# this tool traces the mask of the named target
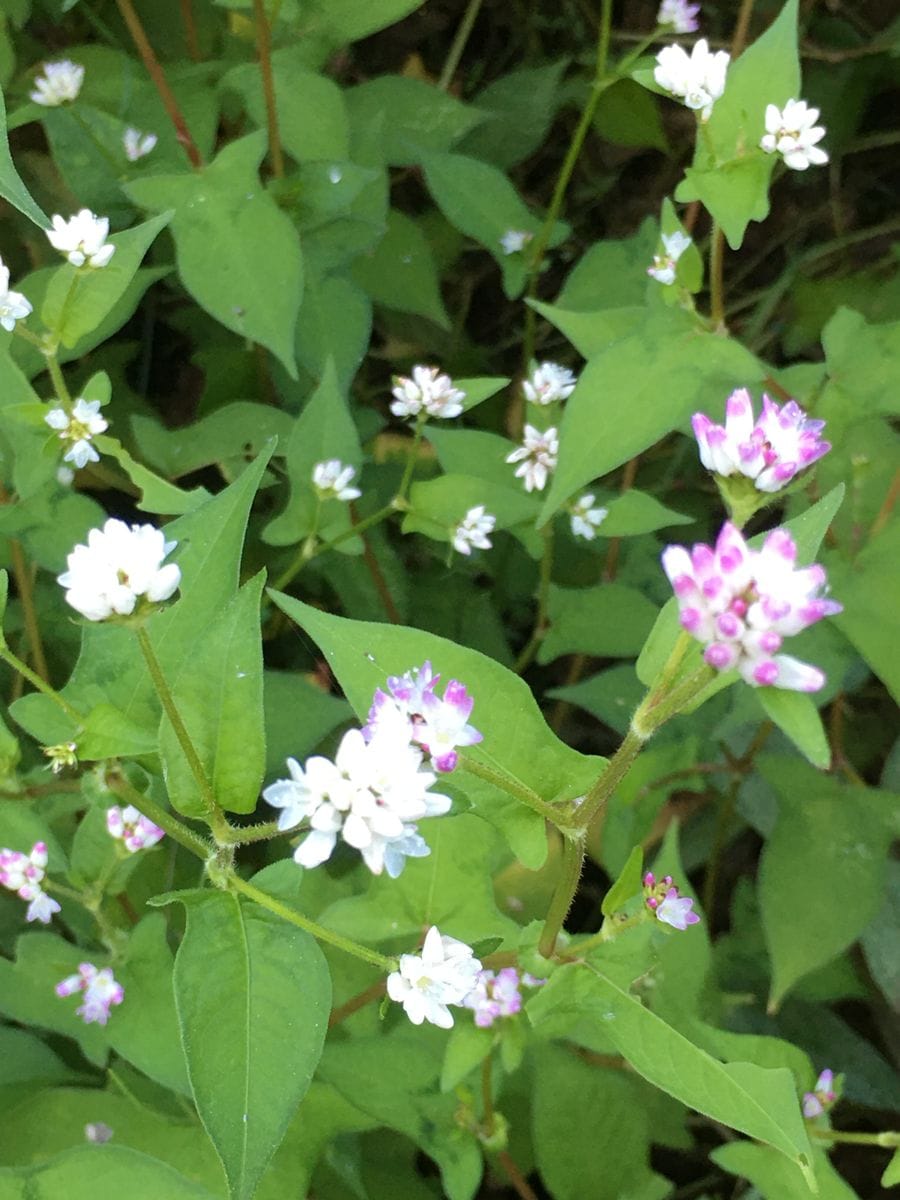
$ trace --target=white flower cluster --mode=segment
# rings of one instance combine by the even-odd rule
[[[590,541],[595,537],[597,528],[602,524],[608,514],[608,509],[604,507],[594,507],[595,497],[593,493],[585,493],[569,507],[570,522],[573,535]]]
[[[559,441],[556,427],[552,427],[542,432],[530,424],[526,424],[524,430],[523,444],[507,456],[506,462],[510,464],[518,463],[515,476],[522,479],[527,492],[543,490],[551,473],[555,470],[558,461]]]
[[[83,1002],[76,1011],[86,1024],[95,1023],[106,1025],[112,1007],[121,1004],[124,999],[124,988],[115,979],[111,968],[99,969],[91,963],[81,963],[78,969],[78,973],[66,978],[56,985],[55,992],[62,999],[80,992],[83,996]]]
[[[8,332],[13,332],[17,320],[25,319],[32,311],[32,306],[25,296],[9,289],[10,272],[0,258],[0,325]]]
[[[657,54],[654,80],[660,87],[681,99],[688,108],[700,111],[701,120],[705,122],[710,118],[715,101],[723,95],[731,56],[725,51],[711,52],[706,39],[700,39],[693,46],[690,54],[680,45],[674,44],[664,48]]]
[[[176,545],[176,541],[166,541],[163,532],[150,525],[130,526],[112,517],[102,528],[89,531],[87,545],[77,545],[67,558],[67,569],[57,580],[66,590],[66,601],[88,620],[95,621],[132,614],[140,602],[159,603],[171,597],[180,585],[181,572],[177,565],[163,561]]]
[[[662,234],[663,254],[654,256],[653,263],[647,269],[647,273],[658,282],[668,286],[675,282],[677,264],[680,258],[692,243],[692,239],[679,229],[670,234]]]
[[[567,399],[576,388],[577,378],[571,370],[553,362],[545,361],[536,366],[529,377],[523,383],[523,393],[529,402],[543,406]]]
[[[430,852],[415,822],[448,812],[451,798],[431,790],[439,773],[453,770],[459,758],[455,747],[473,745],[482,737],[467,721],[474,703],[463,684],[451,680],[441,698],[434,691],[439,679],[427,661],[422,667],[388,679],[388,692],[376,689],[366,728],[349,730],[343,737],[334,760],[314,755],[303,766],[288,758],[289,779],[278,780],[263,791],[267,803],[282,810],[278,820],[279,829],[289,830],[308,820],[310,831],[292,856],[298,864],[310,869],[330,859],[339,838],[358,851],[371,872],[396,878],[402,871],[407,857],[424,857]]]
[[[496,516],[486,512],[484,505],[479,505],[468,510],[464,517],[454,528],[452,534],[452,543],[457,552],[469,557],[473,548],[482,549],[491,549],[492,543],[488,536],[494,529],[496,522]]]
[[[450,377],[440,373],[440,368],[418,365],[413,368],[412,377],[395,376],[392,392],[394,397],[390,406],[392,414],[401,417],[418,417],[423,413],[436,418],[447,419],[459,416],[463,411],[465,392],[455,387]]]
[[[44,107],[57,107],[63,104],[72,102],[78,97],[83,83],[85,71],[84,67],[69,60],[62,60],[57,62],[45,63],[43,67],[44,74],[35,78],[35,89],[30,94],[30,100]]]
[[[84,468],[88,463],[99,461],[99,455],[92,444],[93,437],[104,432],[108,427],[108,423],[100,414],[100,402],[77,398],[69,412],[61,407],[52,408],[44,417],[45,423],[58,434],[60,440],[71,445],[63,457],[63,462],[70,462],[77,468]]]
[[[125,154],[128,161],[135,162],[152,152],[158,141],[157,134],[150,132],[144,133],[133,127],[128,127],[124,132],[122,140]]]
[[[45,843],[36,842],[29,853],[5,849],[0,850],[0,886],[16,893],[20,898],[30,903],[25,915],[28,922],[36,920],[47,925],[54,914],[60,911],[60,905],[44,892],[42,885],[46,872],[48,853]]]
[[[107,265],[115,252],[116,246],[106,241],[109,231],[109,219],[97,216],[85,207],[67,221],[59,214],[52,216],[52,228],[47,231],[47,237],[53,247],[66,256],[69,263],[77,267],[85,265],[94,268],[101,268]]]
[[[448,1006],[461,1006],[476,986],[483,967],[468,945],[447,935],[441,935],[437,927],[433,926],[428,931],[419,955],[405,954],[400,956],[399,969],[388,976],[387,991],[390,998],[401,1004],[412,1024],[420,1025],[425,1021],[445,1029],[451,1028],[454,1022]]]
[[[760,142],[761,148],[767,153],[780,153],[786,166],[795,170],[805,170],[812,165],[823,165],[829,161],[827,152],[818,145],[825,134],[825,128],[816,124],[819,117],[819,109],[807,105],[805,101],[790,99],[782,111],[774,104],[767,105],[765,113],[765,133]]]
[[[504,254],[508,256],[521,252],[528,243],[532,241],[534,236],[531,232],[519,230],[509,229],[500,237],[500,244]]]
[[[141,850],[150,848],[158,843],[165,835],[164,831],[132,805],[124,807],[113,806],[108,809],[106,815],[107,830],[113,839],[122,842],[129,853],[135,853]]]
[[[349,486],[356,473],[355,468],[336,459],[315,463],[312,474],[313,485],[321,500],[335,499],[346,502],[359,498],[362,493],[358,488]]]

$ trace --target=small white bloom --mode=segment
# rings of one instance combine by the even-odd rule
[[[75,474],[71,468],[60,465],[57,469],[56,475],[57,481],[61,486],[66,487],[71,486],[74,480]]]
[[[417,416],[424,410],[429,416],[446,419],[458,416],[463,412],[462,402],[465,398],[465,392],[454,387],[450,376],[440,373],[439,368],[418,365],[413,368],[412,377],[394,377],[393,399],[390,407],[393,414],[400,417]]]
[[[569,369],[552,362],[543,362],[537,366],[530,377],[523,382],[523,391],[527,400],[533,403],[544,405],[567,399],[573,392],[577,383],[577,378]]]
[[[114,1134],[114,1130],[103,1122],[87,1123],[84,1128],[84,1132],[85,1140],[94,1144],[103,1144],[111,1140]]]
[[[165,835],[164,831],[132,805],[123,808],[114,805],[107,810],[106,819],[108,832],[113,839],[122,841],[129,852],[133,853],[155,846]]]
[[[700,110],[701,120],[708,120],[715,102],[724,92],[730,56],[726,51],[710,52],[706,39],[700,39],[694,44],[690,56],[681,45],[674,44],[664,48],[657,55],[653,78],[659,86],[681,99],[686,106],[693,110]]]
[[[90,462],[99,461],[99,455],[91,443],[93,437],[104,432],[108,427],[108,423],[100,414],[100,402],[77,398],[70,413],[59,407],[51,409],[44,417],[45,423],[58,433],[59,439],[72,444],[63,457],[63,462],[70,462],[80,470]]]
[[[125,154],[129,162],[135,162],[149,154],[157,144],[158,138],[156,134],[151,132],[144,133],[133,127],[128,127],[124,132],[122,140]]]
[[[455,526],[452,536],[452,543],[457,552],[469,556],[473,547],[480,549],[491,549],[492,543],[488,536],[494,529],[497,517],[485,511],[485,506],[479,505],[468,510],[464,518]]]
[[[9,290],[10,273],[0,258],[0,325],[9,332],[13,332],[17,320],[25,319],[32,311],[32,305],[22,294]]]
[[[594,494],[587,493],[574,503],[569,510],[572,533],[591,541],[595,537],[596,531],[608,514],[608,510],[604,507],[593,507],[595,498]]]
[[[672,28],[675,33],[684,34],[698,31],[699,23],[697,19],[700,9],[700,4],[692,4],[685,0],[662,0],[657,16],[657,25]]]
[[[678,230],[670,234],[662,234],[661,238],[664,249],[664,254],[654,256],[653,264],[647,269],[647,274],[666,286],[675,283],[677,263],[683,254],[692,243],[692,238]]]
[[[68,977],[55,986],[57,996],[64,998],[82,991],[84,998],[83,1003],[76,1011],[87,1025],[94,1022],[104,1025],[108,1022],[111,1007],[122,1003],[124,999],[124,988],[116,981],[110,968],[99,969],[91,963],[81,963],[78,969],[78,973]]]
[[[85,68],[66,59],[58,62],[45,63],[43,67],[44,74],[35,78],[35,90],[30,93],[30,99],[36,103],[46,107],[56,107],[75,100],[80,93],[85,73]]]
[[[543,433],[527,423],[524,430],[523,445],[507,456],[506,463],[520,463],[515,472],[515,476],[523,479],[526,491],[541,490],[545,487],[549,476],[557,465],[559,445],[557,430],[554,426]]]
[[[356,473],[354,467],[342,464],[338,459],[318,462],[313,468],[312,477],[313,484],[321,499],[336,499],[342,501],[350,501],[359,498],[362,493],[358,488],[349,486]]]
[[[390,974],[387,981],[387,992],[391,999],[402,1004],[412,1024],[421,1025],[425,1020],[444,1029],[453,1027],[453,1017],[449,1010],[448,1005],[460,1006],[476,986],[482,966],[469,946],[458,940],[440,933],[436,926],[429,928],[420,955],[401,955],[399,962],[399,970]]]
[[[100,621],[115,615],[130,615],[141,599],[154,604],[170,598],[178,588],[181,577],[180,569],[175,563],[162,564],[177,543],[165,540],[163,532],[150,525],[130,526],[112,517],[101,529],[90,530],[86,545],[77,545],[67,558],[68,570],[58,577],[58,581],[66,590],[66,601],[90,621]]]
[[[819,117],[819,109],[807,106],[806,101],[790,99],[782,111],[774,104],[767,105],[765,116],[766,132],[759,145],[767,153],[780,152],[787,167],[797,170],[805,170],[812,165],[823,165],[829,161],[827,152],[816,144],[825,136],[825,128],[816,124]]]
[[[500,244],[505,255],[510,255],[521,252],[524,248],[533,238],[533,233],[526,231],[509,229],[500,237]]]
[[[72,265],[79,267],[85,264],[95,268],[105,267],[115,252],[115,245],[106,241],[109,231],[109,219],[97,216],[85,207],[67,221],[57,214],[52,217],[52,228],[47,231],[47,237],[53,247],[65,255]]]

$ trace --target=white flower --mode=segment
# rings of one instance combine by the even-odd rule
[[[78,973],[68,977],[56,985],[55,991],[59,997],[64,998],[80,992],[84,995],[84,1002],[76,1011],[87,1025],[93,1022],[106,1025],[111,1007],[122,1003],[124,999],[124,988],[116,981],[110,968],[99,969],[89,963],[81,963],[78,969]]]
[[[56,107],[75,100],[80,93],[85,73],[84,67],[67,60],[43,64],[44,75],[35,78],[35,90],[30,93],[30,99],[36,103],[46,107]]]
[[[178,543],[166,541],[162,532],[150,525],[130,526],[112,517],[102,528],[89,531],[87,545],[77,545],[67,558],[68,570],[58,577],[58,582],[67,589],[65,600],[88,620],[99,621],[114,615],[128,615],[134,612],[139,600],[156,603],[166,600],[178,589],[181,576],[180,568],[174,563],[163,565],[163,561]]]
[[[63,457],[63,462],[71,462],[79,469],[85,467],[87,463],[99,461],[99,455],[91,443],[93,437],[104,432],[108,427],[108,423],[100,414],[100,401],[88,401],[78,397],[69,414],[61,407],[51,409],[44,417],[45,423],[58,433],[60,441],[73,443]]]
[[[488,536],[494,529],[497,517],[485,511],[485,506],[479,505],[468,510],[464,517],[454,528],[452,535],[452,543],[457,552],[469,556],[473,547],[480,549],[491,549],[492,543]]]
[[[608,514],[608,510],[604,507],[593,507],[595,498],[594,494],[586,493],[569,508],[572,534],[593,541],[596,531]]]
[[[500,237],[500,243],[505,255],[510,255],[521,252],[524,248],[533,238],[533,233],[526,231],[509,229]]]
[[[710,52],[706,39],[701,39],[693,46],[690,56],[680,45],[674,44],[664,48],[657,55],[653,78],[659,86],[681,99],[689,109],[700,110],[702,121],[708,120],[715,102],[724,92],[730,56],[726,51]]]
[[[52,217],[52,228],[46,232],[52,246],[65,255],[72,265],[79,267],[87,263],[90,267],[99,268],[106,266],[115,252],[115,246],[106,241],[109,230],[109,219],[97,216],[85,207],[67,221],[57,214]]]
[[[575,389],[577,378],[569,369],[552,362],[544,362],[536,367],[529,379],[523,382],[523,391],[528,401],[545,406],[568,398]]]
[[[350,501],[359,498],[362,494],[360,490],[354,487],[348,486],[356,473],[354,467],[342,464],[338,459],[318,462],[313,468],[312,477],[313,484],[321,499],[336,499],[342,501]]]
[[[30,903],[25,915],[28,922],[36,920],[47,925],[53,915],[61,910],[59,904],[45,893],[42,887],[48,860],[48,851],[44,842],[36,842],[28,854],[3,848],[0,852],[0,885],[17,894],[20,898]]]
[[[439,368],[418,365],[413,368],[412,378],[399,376],[395,377],[392,391],[395,398],[390,407],[393,414],[400,417],[417,416],[424,410],[430,416],[446,419],[462,414],[465,392],[454,387],[450,376],[440,373]]]
[[[816,125],[820,109],[808,107],[805,101],[790,99],[782,111],[774,104],[767,105],[765,116],[766,132],[759,145],[767,153],[779,152],[788,168],[805,171],[810,165],[823,165],[829,161],[827,152],[816,144],[825,136],[825,127]]]
[[[114,839],[122,841],[129,852],[134,853],[157,844],[165,835],[164,830],[156,825],[132,805],[123,808],[114,805],[107,810],[106,819],[108,832]]]
[[[133,127],[128,127],[124,132],[122,140],[125,154],[129,162],[135,162],[149,154],[157,144],[158,139],[156,134],[151,132],[144,133]]]
[[[657,16],[657,25],[670,27],[677,33],[682,34],[696,32],[699,26],[697,16],[700,10],[700,4],[691,4],[686,0],[662,0]]]
[[[84,1128],[84,1132],[85,1140],[94,1144],[103,1144],[111,1140],[114,1134],[114,1130],[103,1122],[87,1123]]]
[[[515,476],[523,479],[526,491],[543,490],[550,474],[556,468],[559,446],[558,435],[555,426],[543,432],[526,423],[524,431],[523,445],[507,456],[506,463],[520,463],[515,472]]]
[[[0,258],[0,325],[9,332],[13,332],[17,320],[25,319],[32,311],[32,306],[25,296],[9,289],[10,273]]]
[[[401,676],[391,676],[388,680],[389,693],[376,688],[364,732],[369,739],[392,726],[397,730],[395,736],[414,741],[426,752],[435,768],[442,773],[454,771],[458,761],[457,747],[467,747],[481,742],[484,736],[468,722],[474,705],[474,697],[469,694],[466,685],[456,680],[449,680],[442,697],[438,697],[434,689],[441,677],[433,674],[430,661],[426,661],[420,668],[415,668]]]
[[[453,1027],[453,1017],[449,1010],[448,1005],[460,1006],[476,985],[482,966],[469,946],[458,940],[440,933],[433,925],[426,936],[420,955],[400,955],[399,970],[388,975],[387,992],[391,999],[402,1004],[407,1016],[413,1024],[419,1025],[426,1021],[445,1029]]]
[[[653,264],[646,270],[648,274],[659,282],[668,285],[674,284],[676,276],[676,265],[682,255],[692,243],[692,238],[678,230],[670,234],[662,234],[661,238],[664,249],[664,254],[654,256]]]

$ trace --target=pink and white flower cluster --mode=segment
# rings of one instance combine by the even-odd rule
[[[523,383],[523,393],[529,402],[543,406],[567,399],[576,388],[577,378],[571,370],[553,362],[545,361],[536,366],[529,377]]]
[[[735,525],[725,523],[714,547],[697,543],[690,551],[680,546],[668,546],[662,554],[662,565],[673,587],[679,605],[681,626],[705,646],[704,660],[718,671],[736,669],[751,686],[770,686],[807,692],[819,691],[826,681],[822,670],[779,652],[784,639],[796,634],[826,616],[842,612],[842,605],[822,595],[827,583],[825,570],[817,564],[797,569],[797,546],[786,528],[770,531],[759,551],[750,548]]]
[[[468,945],[447,935],[441,935],[437,927],[432,926],[426,936],[419,955],[400,955],[398,970],[387,976],[387,994],[393,1000],[401,1004],[412,1024],[420,1025],[425,1021],[446,1029],[452,1028],[454,1021],[448,1006],[462,1006],[475,987],[483,967]]]
[[[430,852],[417,827],[418,820],[447,813],[451,805],[450,797],[431,790],[438,777],[436,771],[452,771],[458,759],[455,748],[480,742],[482,736],[466,722],[474,704],[464,685],[450,680],[441,699],[433,691],[439,680],[428,664],[388,680],[389,691],[376,690],[366,728],[349,730],[343,737],[334,760],[314,755],[303,766],[288,758],[290,778],[276,781],[262,792],[267,803],[282,810],[277,823],[283,831],[308,821],[310,830],[293,855],[298,864],[311,869],[329,859],[339,838],[360,852],[370,871],[396,878],[403,870],[406,858],[427,856]]]
[[[124,999],[124,988],[115,979],[111,968],[99,969],[91,963],[80,963],[78,973],[66,978],[56,985],[55,991],[59,997],[64,998],[80,992],[84,998],[81,1005],[76,1011],[86,1024],[97,1023],[106,1026],[111,1008],[121,1004]]]
[[[831,449],[831,445],[820,436],[825,424],[824,420],[812,419],[792,400],[779,407],[766,394],[762,397],[762,414],[755,420],[751,398],[747,389],[738,389],[731,394],[726,403],[726,417],[724,426],[716,424],[703,413],[694,414],[692,421],[702,463],[709,470],[725,478],[739,473],[752,481],[759,492],[776,493]]]
[[[691,910],[694,902],[692,898],[681,895],[671,876],[666,875],[657,881],[653,873],[648,871],[643,880],[644,900],[647,908],[657,920],[669,925],[676,930],[683,931],[689,926],[699,923],[701,917]]]
[[[802,1109],[805,1119],[813,1119],[822,1115],[838,1100],[838,1092],[833,1071],[826,1068],[820,1074],[814,1086],[814,1091],[804,1093],[802,1101]]]
[[[696,32],[699,27],[698,15],[700,11],[700,4],[692,4],[685,0],[662,0],[657,15],[657,22],[659,26],[671,28],[675,33],[682,34]]]
[[[124,807],[113,806],[108,809],[106,815],[107,830],[113,839],[121,841],[131,854],[155,846],[165,835],[164,831],[132,805]]]
[[[447,419],[459,416],[463,411],[463,403],[466,393],[454,386],[450,376],[441,373],[438,367],[418,365],[413,368],[412,377],[395,377],[392,391],[394,398],[390,406],[391,412],[398,417],[419,417],[422,413],[435,418]]]
[[[515,967],[506,967],[496,973],[491,970],[483,970],[478,974],[474,989],[463,999],[463,1006],[474,1011],[474,1025],[483,1028],[491,1028],[496,1020],[513,1016],[520,1012],[523,1002],[520,986],[535,988],[543,985],[546,981],[525,973],[520,974]]]
[[[48,861],[48,853],[46,843],[36,842],[28,854],[4,848],[0,852],[0,885],[17,894],[20,898],[29,902],[25,917],[28,922],[36,920],[48,925],[52,916],[60,910],[60,905],[43,891],[42,885]]]

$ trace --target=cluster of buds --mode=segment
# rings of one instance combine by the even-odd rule
[[[473,548],[482,549],[491,549],[492,543],[488,535],[493,532],[496,522],[496,516],[487,512],[484,505],[479,505],[468,510],[465,515],[452,530],[451,539],[454,548],[459,553],[469,557]]]
[[[159,603],[170,598],[178,588],[181,577],[180,568],[174,563],[164,564],[164,560],[178,543],[166,540],[162,532],[151,525],[131,526],[111,517],[102,528],[89,531],[87,545],[77,545],[67,558],[67,570],[57,580],[66,590],[66,601],[89,621],[102,621],[114,616],[130,616],[140,607]]]
[[[400,956],[398,970],[387,977],[387,992],[389,997],[402,1005],[411,1022],[419,1026],[425,1021],[445,1029],[452,1028],[454,1021],[448,1006],[462,1006],[475,987],[483,967],[467,944],[439,932],[433,925],[426,936],[419,955],[406,954]]]
[[[109,219],[97,216],[85,207],[67,221],[59,214],[52,216],[52,228],[46,232],[51,245],[65,256],[70,264],[77,267],[103,268],[107,265],[115,252],[115,245],[107,241],[109,230]]]
[[[822,1115],[835,1104],[839,1096],[839,1079],[836,1083],[833,1071],[829,1069],[824,1069],[817,1078],[813,1091],[804,1093],[802,1100],[802,1109],[804,1117],[809,1120],[814,1119]]]
[[[0,325],[8,332],[13,332],[17,321],[26,318],[32,311],[32,305],[23,294],[9,289],[10,273],[0,258]]]
[[[496,973],[490,970],[482,970],[477,977],[474,988],[463,1000],[463,1006],[473,1011],[475,1025],[481,1028],[491,1028],[496,1020],[514,1016],[520,1012],[523,1002],[520,987],[537,988],[547,981],[525,973],[520,974],[515,967],[507,967]]]
[[[643,892],[646,909],[655,919],[664,923],[679,931],[683,931],[689,926],[699,923],[700,919],[699,915],[692,911],[694,900],[689,897],[681,895],[671,876],[666,875],[658,881],[652,872],[648,872],[643,878]]]
[[[36,920],[43,924],[48,924],[54,914],[60,911],[60,905],[43,891],[42,885],[46,872],[48,853],[45,842],[36,842],[28,854],[4,848],[0,851],[0,885],[13,892],[29,903],[25,918],[29,922]]]
[[[692,243],[692,239],[679,229],[669,234],[662,234],[661,239],[663,247],[663,252],[654,256],[651,266],[647,268],[647,273],[658,282],[668,286],[675,283],[677,271],[677,263],[684,253]]]
[[[450,376],[440,373],[440,368],[421,365],[413,367],[412,377],[395,376],[392,392],[394,399],[390,406],[391,412],[398,417],[418,417],[423,413],[431,417],[446,419],[457,417],[462,413],[466,393],[454,386]]]
[[[451,680],[441,698],[434,691],[440,677],[433,674],[429,662],[421,667],[388,680],[388,692],[376,689],[366,728],[350,730],[343,736],[334,760],[315,755],[303,766],[288,758],[289,779],[277,780],[262,793],[267,802],[280,810],[279,829],[289,830],[308,820],[310,830],[293,855],[296,863],[309,869],[329,860],[339,838],[359,852],[371,872],[397,878],[409,857],[426,857],[430,851],[415,822],[446,813],[452,804],[448,796],[431,791],[439,772],[451,771],[458,761],[456,746],[472,745],[482,737],[467,721],[474,702],[463,685]]]
[[[826,679],[820,669],[778,652],[784,640],[825,617],[842,612],[841,604],[820,595],[827,583],[825,570],[817,564],[797,569],[797,546],[787,529],[777,529],[768,534],[760,550],[751,550],[735,525],[725,523],[714,547],[697,543],[690,552],[682,546],[668,546],[661,561],[678,600],[681,626],[705,646],[704,660],[718,671],[737,669],[744,680],[753,686],[774,686],[785,689],[812,692],[820,690]]]
[[[62,461],[72,463],[74,467],[81,469],[89,463],[99,461],[99,455],[92,443],[93,438],[108,429],[108,423],[100,414],[100,400],[88,401],[78,397],[69,411],[62,407],[53,407],[44,417],[45,422],[68,447]]]
[[[703,466],[723,478],[740,475],[751,481],[757,491],[769,494],[779,491],[831,449],[830,444],[820,436],[825,424],[824,420],[812,419],[792,400],[779,407],[765,394],[762,399],[762,414],[754,420],[753,406],[748,389],[737,389],[727,398],[725,425],[714,424],[705,414],[697,413],[691,419]]]
[[[58,997],[65,998],[78,993],[83,994],[83,1002],[76,1011],[86,1024],[97,1023],[106,1026],[111,1008],[121,1004],[124,999],[124,988],[116,981],[110,968],[99,969],[91,963],[81,963],[77,973],[64,979],[54,988]]]
[[[114,805],[107,810],[106,821],[108,832],[112,838],[122,842],[129,853],[134,853],[154,846],[165,836],[164,831],[132,805],[123,808]]]
[[[315,463],[312,473],[312,482],[318,496],[323,501],[333,499],[348,502],[359,498],[362,494],[359,489],[350,485],[356,473],[355,468],[336,459]]]
[[[547,406],[566,399],[572,394],[577,384],[577,378],[571,370],[553,362],[546,361],[537,365],[522,385],[525,398],[531,403],[542,406]]]
[[[49,760],[49,767],[55,775],[61,774],[64,770],[78,767],[78,747],[76,742],[67,742],[51,746],[43,747],[43,753]]]
[[[724,51],[711,52],[706,39],[700,39],[693,46],[689,55],[681,45],[675,44],[663,48],[657,55],[654,78],[657,85],[680,99],[688,108],[700,112],[701,121],[707,121],[711,115],[714,104],[724,93],[727,73],[730,62],[730,55]]]

